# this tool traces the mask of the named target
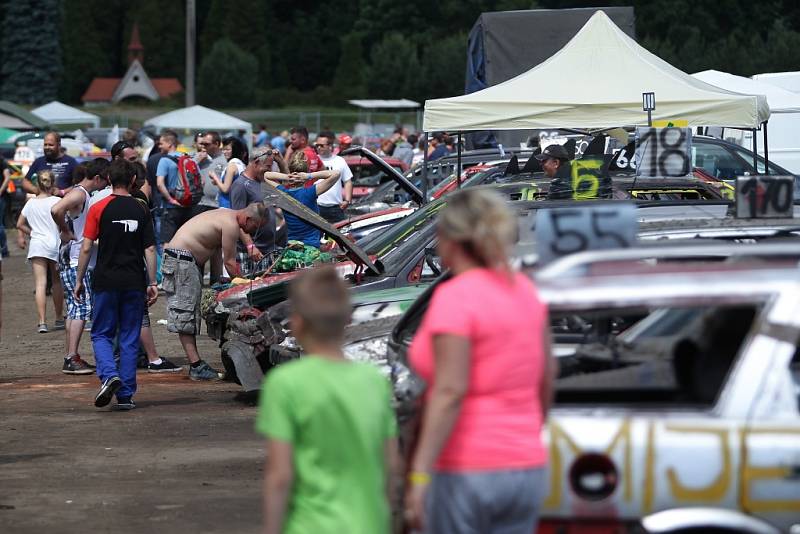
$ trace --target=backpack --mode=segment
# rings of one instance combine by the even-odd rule
[[[203,193],[203,187],[200,172],[196,162],[186,154],[183,154],[178,157],[169,155],[165,156],[175,162],[178,168],[178,178],[176,188],[169,193],[184,207],[190,207],[198,204],[202,197]]]

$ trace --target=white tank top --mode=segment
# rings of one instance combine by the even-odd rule
[[[79,185],[74,188],[82,190],[85,196],[82,208],[78,215],[74,217],[68,214],[67,217],[71,220],[73,229],[73,234],[76,238],[70,244],[70,266],[77,267],[79,255],[83,240],[83,234],[86,222],[89,207],[90,195],[86,189]],[[93,269],[95,261],[95,256],[93,252],[89,267]]]

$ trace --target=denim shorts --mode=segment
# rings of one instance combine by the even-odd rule
[[[475,534],[485,533],[530,534],[535,532],[542,504],[547,488],[545,468],[530,468],[479,472],[434,473],[427,497],[425,534],[444,533]]]

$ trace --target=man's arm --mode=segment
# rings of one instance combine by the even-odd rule
[[[293,452],[291,443],[269,438],[267,444],[267,456],[264,483],[264,507],[264,534],[281,534],[294,477],[293,458]]]
[[[79,190],[72,190],[59,201],[51,208],[51,215],[59,229],[62,237],[62,241],[66,242],[74,238],[66,221],[66,217],[69,211],[78,207],[83,199],[83,192]]]
[[[25,176],[24,176],[21,184],[23,189],[28,193],[37,194],[37,189],[31,181],[31,177],[38,172],[39,169],[40,168],[32,164]]]
[[[6,191],[9,183],[11,179],[11,174],[9,168],[5,167],[2,172],[3,179],[0,185],[0,195],[4,194]]]
[[[175,205],[180,205],[170,194],[165,184],[165,176],[158,175],[156,179],[157,187],[163,198],[165,202]]]
[[[155,246],[152,245],[145,248],[144,252],[146,269],[148,276],[147,299],[147,305],[149,306],[156,302],[158,295],[158,291],[156,285],[156,274],[157,264]]]
[[[400,474],[400,458],[399,454],[398,441],[395,436],[386,440],[384,445],[386,488],[385,487],[387,502],[391,509],[395,503],[395,489],[397,486],[397,481]]]
[[[74,297],[81,302],[83,299],[82,295],[83,291],[83,282],[86,272],[91,254],[92,248],[94,244],[94,240],[88,238],[84,236],[84,237],[79,255],[78,262],[76,281],[74,292]]]
[[[344,185],[343,190],[343,206],[339,206],[343,209],[347,207],[352,201],[353,188],[353,184],[352,180],[348,180]]]
[[[288,164],[278,150],[273,150],[273,160],[278,166],[280,173],[289,174]]]
[[[251,245],[253,240],[242,230],[237,226],[231,225],[230,228],[226,226],[222,233],[222,240],[221,245],[225,269],[232,278],[240,274],[239,264],[236,261],[236,244],[240,236],[246,236]],[[247,249],[249,253],[250,248]]]
[[[337,170],[326,171],[319,171],[311,174],[311,177],[320,181],[316,182],[315,186],[318,197],[330,189],[336,183],[340,176],[340,172]]]

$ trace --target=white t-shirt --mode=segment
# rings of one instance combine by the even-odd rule
[[[43,198],[35,198],[27,201],[21,212],[32,231],[28,250],[27,258],[40,257],[57,261],[60,242],[60,232],[51,215],[51,209],[61,198],[54,196]]]
[[[320,157],[327,170],[338,170],[340,173],[340,178],[330,189],[318,197],[317,201],[319,206],[338,206],[343,200],[342,192],[344,184],[352,179],[352,172],[343,158],[337,155],[333,155],[327,158]]]

